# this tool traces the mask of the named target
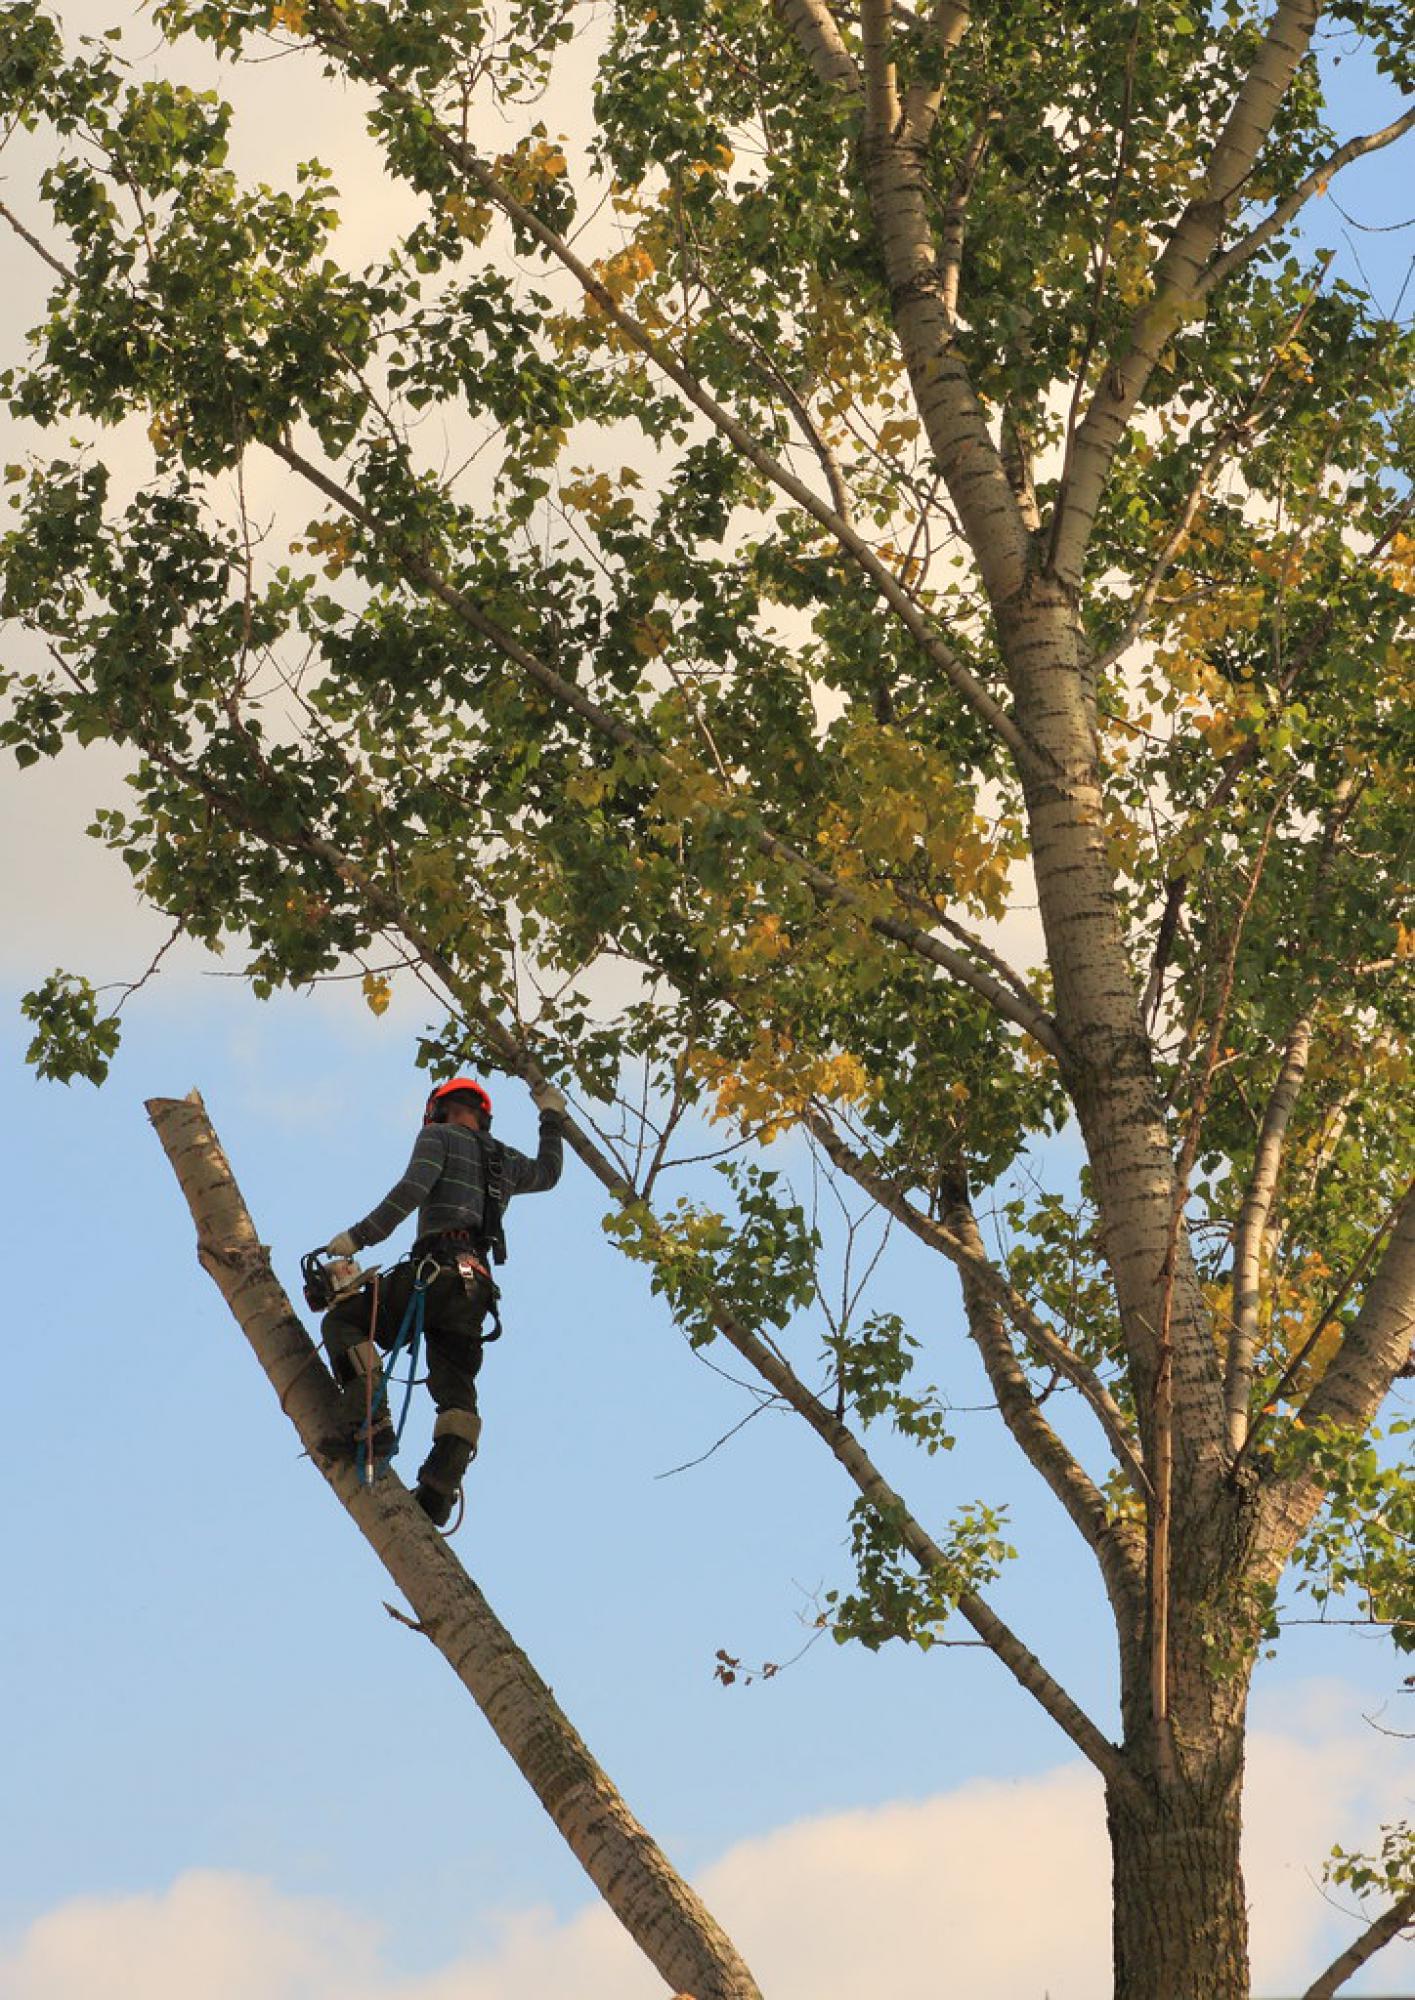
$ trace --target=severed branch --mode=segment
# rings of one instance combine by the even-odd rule
[[[1415,1885],[1368,1924],[1366,1929],[1307,1989],[1301,2000],[1332,2000],[1342,1986],[1379,1950],[1392,1941],[1415,1920]]]
[[[330,1455],[329,1441],[338,1429],[338,1392],[274,1273],[202,1103],[196,1091],[185,1099],[151,1099],[146,1107],[196,1223],[199,1259],[224,1296],[316,1465],[414,1610],[416,1624],[448,1661],[614,1913],[671,1987],[718,2000],[760,2000],[759,1990],[729,1939],[638,1822],[449,1547],[390,1472],[370,1486],[359,1479],[353,1462]]]

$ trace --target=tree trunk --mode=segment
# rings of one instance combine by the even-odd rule
[[[197,1224],[198,1257],[227,1300],[312,1458],[415,1611],[419,1628],[451,1664],[610,1908],[671,1988],[692,2000],[760,2000],[759,1988],[726,1935],[638,1822],[445,1541],[390,1472],[371,1486],[361,1482],[352,1463],[330,1460],[320,1448],[339,1426],[335,1386],[270,1266],[201,1100],[195,1091],[185,1100],[153,1099],[146,1107]]]
[[[1108,1791],[1107,1810],[1113,1856],[1115,2000],[1246,2000],[1249,1992],[1247,1911],[1240,1861],[1241,1805],[1238,1791],[1242,1755],[1237,1755],[1238,1776],[1222,1782],[1192,1784],[1181,1781]],[[1236,1759],[1225,1755],[1214,1762],[1228,1770]]]

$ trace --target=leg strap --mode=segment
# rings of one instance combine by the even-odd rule
[[[377,1377],[381,1372],[381,1358],[375,1344],[369,1340],[363,1340],[346,1349],[346,1359],[353,1373],[362,1379],[370,1375]]]

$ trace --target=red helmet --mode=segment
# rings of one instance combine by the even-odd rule
[[[437,1086],[427,1098],[423,1124],[444,1122],[446,1101],[458,1095],[468,1096],[478,1104],[485,1120],[489,1123],[492,1115],[492,1103],[489,1094],[481,1084],[471,1078],[459,1077]]]

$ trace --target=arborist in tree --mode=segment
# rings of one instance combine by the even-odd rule
[[[427,1101],[423,1126],[404,1176],[369,1216],[329,1241],[328,1254],[343,1259],[384,1240],[416,1206],[419,1232],[410,1257],[340,1300],[323,1317],[323,1338],[349,1419],[341,1443],[371,1466],[394,1450],[397,1437],[382,1388],[380,1349],[387,1352],[397,1340],[417,1284],[424,1284],[423,1330],[426,1340],[428,1385],[437,1411],[431,1450],[419,1471],[415,1498],[436,1526],[446,1525],[482,1429],[474,1384],[483,1354],[483,1325],[490,1312],[497,1337],[497,1288],[489,1265],[505,1258],[502,1212],[512,1195],[551,1190],[561,1177],[564,1096],[545,1082],[531,1092],[540,1112],[539,1150],[535,1160],[490,1136],[492,1101],[482,1085],[466,1077],[435,1087]]]

